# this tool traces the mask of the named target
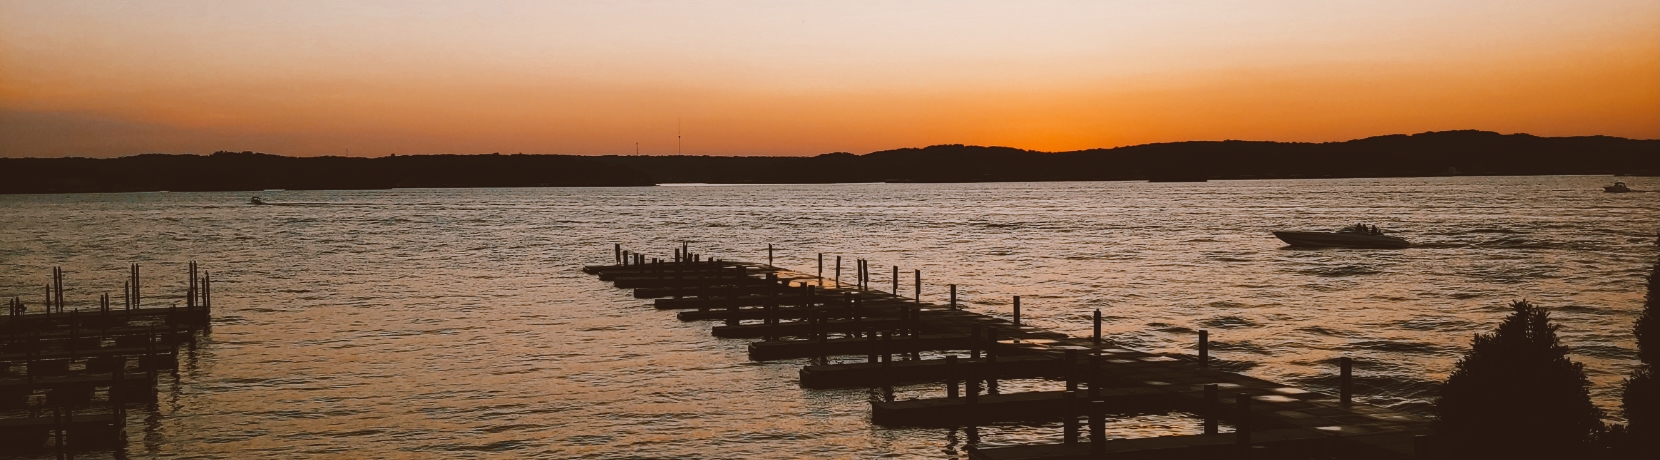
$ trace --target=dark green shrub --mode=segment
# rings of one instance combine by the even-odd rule
[[[1568,348],[1559,343],[1547,311],[1524,300],[1512,303],[1513,312],[1492,334],[1476,334],[1470,352],[1460,361],[1443,386],[1435,407],[1437,418],[1434,428],[1446,458],[1580,458],[1591,453],[1592,444],[1601,430],[1601,411],[1591,403],[1588,391],[1590,384],[1580,364],[1568,359]]]

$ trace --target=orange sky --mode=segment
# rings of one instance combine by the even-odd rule
[[[1169,141],[1228,139],[1322,141],[1448,129],[1660,138],[1660,4],[1644,1],[875,2],[275,2],[209,1],[96,2],[0,0],[0,156],[115,156],[149,152],[196,153],[244,149],[289,155],[500,152],[603,154],[674,154],[677,123],[682,126],[684,153],[719,155],[804,155],[955,143],[1008,146],[1054,151]]]

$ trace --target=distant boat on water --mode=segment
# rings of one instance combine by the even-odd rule
[[[1410,247],[1410,243],[1402,238],[1384,235],[1374,227],[1357,224],[1334,232],[1286,231],[1272,231],[1275,236],[1293,247],[1335,247],[1358,248],[1397,249]]]
[[[261,198],[257,196],[250,197],[250,204],[255,205],[261,205],[266,204]]]
[[[1630,192],[1631,190],[1624,181],[1616,181],[1613,185],[1605,186],[1603,187],[1606,193],[1621,193]]]

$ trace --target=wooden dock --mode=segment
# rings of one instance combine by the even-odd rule
[[[61,269],[54,269],[42,302],[32,306],[17,297],[9,298],[5,316],[0,316],[0,444],[19,452],[55,448],[60,456],[84,446],[116,445],[123,439],[127,406],[155,402],[159,374],[179,369],[179,348],[194,346],[198,333],[207,329],[212,313],[211,278],[192,261],[189,266],[183,305],[145,305],[139,267],[132,265],[118,306],[108,294],[97,297],[95,303],[71,306],[66,302]]]
[[[822,256],[819,276],[799,273],[764,264],[712,260],[678,249],[672,258],[651,258],[616,247],[616,264],[583,267],[584,271],[634,291],[637,298],[653,298],[656,309],[677,310],[680,321],[724,321],[710,331],[715,337],[763,338],[748,345],[750,360],[863,356],[866,362],[807,365],[800,370],[800,384],[805,388],[881,387],[899,384],[938,383],[946,386],[946,398],[872,402],[871,421],[879,426],[958,426],[1013,421],[1064,422],[1055,444],[979,449],[969,457],[988,460],[1100,458],[1212,458],[1246,455],[1255,458],[1299,457],[1404,459],[1426,454],[1428,421],[1417,416],[1352,402],[1349,359],[1341,360],[1339,396],[1323,394],[1208,367],[1208,332],[1201,332],[1196,355],[1168,356],[1130,350],[1102,339],[1098,310],[1093,337],[1076,338],[1019,324],[1019,298],[1009,319],[960,310],[954,296],[945,306],[871,288],[868,263],[859,260],[852,283],[822,277]],[[1190,435],[1108,440],[1104,432],[1105,418],[1123,414],[1165,413],[1178,411],[1202,415]],[[1066,382],[1064,391],[999,393],[999,379],[1046,379]],[[923,352],[948,354],[944,359],[916,359]],[[896,266],[891,291],[900,291]],[[1231,424],[1233,433],[1221,433],[1222,423]]]

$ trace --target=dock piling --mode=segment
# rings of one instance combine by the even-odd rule
[[[1014,326],[1018,328],[1020,325],[1020,296],[1013,296],[1013,322]]]
[[[892,277],[892,288],[891,292],[895,297],[900,296],[898,289],[899,285],[898,277],[899,273],[899,266],[893,266]]]
[[[1070,389],[1063,394],[1063,443],[1068,444],[1077,444],[1079,436],[1079,427],[1076,410],[1077,399],[1076,392]]]
[[[1064,371],[1066,391],[1071,392],[1078,390],[1077,374],[1076,370],[1077,350],[1069,349],[1064,351]]]
[[[837,255],[835,259],[835,286],[838,290],[840,287],[840,282],[841,268],[842,256]]]
[[[1106,449],[1105,426],[1105,416],[1107,403],[1104,401],[1092,401],[1088,404],[1089,412],[1091,450],[1094,455],[1103,455]]]
[[[918,304],[922,303],[920,297],[922,289],[922,278],[920,269],[916,269],[914,275],[914,299]]]
[[[887,331],[883,331],[881,334],[880,346],[881,350],[881,362],[883,367],[891,367],[892,362],[891,345],[891,333]]]
[[[1097,346],[1101,345],[1102,341],[1102,315],[1100,309],[1098,308],[1094,310],[1093,323],[1093,343]]]
[[[774,260],[774,250],[773,245],[769,243],[767,247],[768,261],[768,267],[775,267]]]
[[[614,256],[616,264],[621,265],[623,264],[622,251],[619,243],[614,244]]]
[[[816,281],[822,286],[822,280],[824,272],[824,257],[823,253],[817,253],[817,277],[820,279]]]
[[[879,354],[878,350],[879,346],[877,333],[869,333],[866,335],[867,349],[867,363],[874,364],[879,362]]]
[[[1199,364],[1203,367],[1208,367],[1208,357],[1209,353],[1208,336],[1208,330],[1199,330],[1198,354]]]
[[[1339,362],[1340,364],[1340,400],[1342,406],[1347,407],[1352,405],[1352,360],[1348,357],[1341,357]]]
[[[1094,399],[1099,398],[1101,393],[1101,381],[1099,376],[1101,364],[1101,358],[1099,350],[1095,350],[1090,356],[1089,361],[1089,371],[1087,375],[1088,390],[1089,398]]]
[[[951,399],[955,399],[959,397],[958,367],[957,356],[953,355],[948,355],[945,359],[947,382],[947,398]]]
[[[954,310],[958,309],[957,300],[957,286],[954,284],[950,284],[949,287],[950,294],[949,307],[950,309]]]
[[[999,394],[996,369],[997,363],[997,346],[998,328],[991,326],[988,330],[988,338],[984,365],[986,369],[985,374],[987,394],[990,395]]]
[[[1206,384],[1204,387],[1204,411],[1203,434],[1216,434],[1219,432],[1218,421],[1218,409],[1219,385],[1215,384]]]

